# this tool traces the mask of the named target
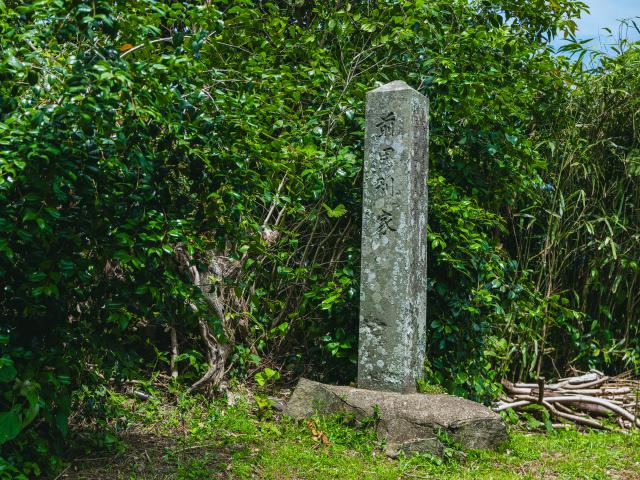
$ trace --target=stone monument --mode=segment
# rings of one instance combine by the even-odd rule
[[[427,252],[428,109],[428,99],[402,81],[395,81],[367,93],[363,193],[363,203],[358,375],[358,388],[408,393],[416,391],[416,379],[421,378],[425,356]]]
[[[428,99],[401,81],[394,81],[368,93],[366,107],[362,243],[362,261],[359,338],[358,388],[330,385],[301,379],[284,409],[292,418],[303,419],[316,413],[325,414],[343,412],[363,418],[379,415],[377,434],[385,443],[385,452],[390,456],[418,451],[440,454],[444,451],[440,433],[445,432],[466,448],[495,448],[507,438],[506,428],[500,416],[478,403],[445,394],[413,394],[423,371],[426,341],[426,266],[428,143]]]

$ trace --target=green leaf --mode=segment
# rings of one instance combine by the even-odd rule
[[[366,23],[363,22],[361,25],[361,29],[366,32],[372,33],[373,32],[376,30],[376,26],[374,24]]]
[[[328,206],[329,205],[323,204],[328,216],[332,218],[337,218],[342,216],[346,214],[347,210],[343,204],[338,205],[333,209]]]
[[[1,445],[14,438],[19,434],[22,428],[22,421],[19,414],[20,406],[15,406],[9,411],[0,413],[0,445]]]
[[[254,377],[259,386],[263,387],[266,383],[266,379],[264,374],[262,373],[257,373]]]
[[[0,360],[0,383],[5,383],[10,382],[14,380],[17,374],[15,367],[12,360],[7,356],[3,356]]]
[[[68,435],[68,416],[62,412],[57,412],[55,415],[55,423],[57,427],[61,434],[65,437]]]

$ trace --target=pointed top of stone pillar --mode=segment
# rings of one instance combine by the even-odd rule
[[[415,90],[405,82],[401,80],[395,80],[368,92],[367,94],[378,93],[407,90]]]

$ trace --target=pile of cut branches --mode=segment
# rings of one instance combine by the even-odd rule
[[[543,406],[555,420],[561,422],[553,426],[563,426],[568,422],[582,426],[601,429],[609,428],[601,421],[608,418],[624,429],[640,428],[640,381],[633,379],[630,372],[613,377],[606,376],[601,372],[592,370],[587,373],[560,379],[555,383],[546,383],[544,377],[540,377],[537,383],[512,383],[503,379],[506,396],[502,398],[494,405],[493,410],[498,412],[510,409],[519,412],[531,405]]]

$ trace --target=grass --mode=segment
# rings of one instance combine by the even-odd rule
[[[172,402],[156,400],[139,401],[111,392],[106,399],[110,420],[101,427],[107,427],[107,433],[98,434],[88,426],[78,422],[74,432],[77,448],[68,454],[69,466],[58,478],[67,480],[120,479],[298,479],[497,479],[640,479],[640,433],[631,434],[594,432],[582,433],[572,430],[538,434],[514,430],[500,452],[467,452],[463,459],[459,452],[451,451],[442,460],[425,454],[391,461],[382,454],[372,427],[357,425],[344,418],[315,418],[305,422],[297,422],[273,412],[258,409],[253,402],[241,397],[231,406],[224,402],[191,397]]]

